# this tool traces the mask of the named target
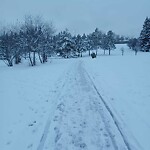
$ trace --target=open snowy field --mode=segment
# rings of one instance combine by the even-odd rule
[[[37,146],[42,135],[45,124],[50,114],[52,113],[52,116],[55,108],[56,102],[55,96],[61,87],[61,85],[65,77],[64,75],[67,70],[72,62],[68,60],[63,60],[55,60],[50,63],[44,65],[33,67],[29,67],[28,64],[17,66],[10,68],[2,64],[1,63],[0,70],[0,76],[1,80],[0,89],[0,121],[1,119],[0,128],[0,150],[18,150],[37,149]]]
[[[111,57],[107,55],[103,56],[103,51],[98,53],[97,59],[92,59],[85,54],[86,57],[74,59],[52,59],[52,62],[34,67],[29,67],[26,63],[10,68],[1,62],[0,63],[0,134],[0,150],[44,150],[48,149],[61,150],[72,150],[76,149],[95,150],[99,149],[108,150],[149,150],[150,148],[150,116],[149,118],[150,110],[150,53],[145,53],[139,52],[136,57],[133,52],[130,51],[126,45],[118,45],[116,50],[112,51]],[[125,51],[124,56],[121,56],[120,47],[124,47]],[[102,102],[101,95],[103,99]]]
[[[133,52],[128,51],[128,47],[124,46],[125,52],[124,56],[120,56],[122,52],[118,51],[122,46],[118,44],[117,50],[113,52],[111,57],[101,56],[97,57],[97,59],[93,60],[89,59],[91,58],[84,59],[84,65],[91,78],[105,100],[119,121],[120,125],[126,133],[131,139],[129,140],[132,144],[133,140],[138,145],[139,149],[150,150],[150,141],[149,143],[150,135],[150,104],[150,66],[149,68],[150,60],[150,53],[144,53],[140,52],[136,57]]]

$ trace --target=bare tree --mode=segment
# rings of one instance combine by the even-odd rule
[[[23,39],[26,51],[28,54],[29,59],[32,66],[36,65],[36,54],[38,55],[41,63],[43,63],[45,62],[47,57],[46,56],[46,51],[49,45],[50,39],[54,33],[55,31],[52,25],[52,24],[45,23],[41,17],[37,16],[38,17],[26,16],[25,18],[25,22],[23,26],[22,27]]]
[[[2,60],[9,66],[13,66],[13,62],[14,58],[18,55],[19,52],[17,48],[18,44],[18,40],[17,36],[18,37],[17,33],[16,33],[12,31],[6,32],[4,31],[2,35],[0,37],[0,55]]]

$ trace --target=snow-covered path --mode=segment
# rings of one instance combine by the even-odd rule
[[[57,108],[54,115],[52,121],[47,123],[46,128],[49,128],[48,135],[46,139],[42,137],[38,150],[46,149],[63,150],[85,149],[88,150],[117,150],[117,149],[121,150],[125,150],[130,149],[129,145],[125,144],[124,140],[117,127],[112,117],[100,98],[92,84],[83,66],[81,61],[77,61],[67,74],[67,79],[64,86],[61,90],[59,94],[60,94],[58,100]],[[46,135],[47,130],[44,130],[43,137],[45,133]]]

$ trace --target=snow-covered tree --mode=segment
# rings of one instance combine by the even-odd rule
[[[10,31],[8,32],[4,32],[0,37],[0,51],[1,59],[9,66],[13,66],[13,61],[15,58],[19,53],[19,49],[17,49],[18,45],[18,37],[17,33],[13,32],[14,31]]]
[[[86,35],[84,33],[82,36],[82,52],[86,52],[87,51],[89,46],[88,43],[88,39]]]
[[[100,46],[100,44],[99,31],[97,27],[94,32],[91,34],[92,42],[92,46],[95,51],[96,49],[96,54],[97,56],[97,51]]]
[[[59,55],[65,58],[74,57],[76,55],[75,46],[75,41],[74,41],[72,36],[67,29],[65,31],[61,32],[57,35],[57,45],[56,43],[57,47],[56,45],[57,49],[57,53],[59,53]]]
[[[40,36],[38,46],[39,44],[38,48],[38,52],[39,58],[41,63],[43,63],[47,62],[47,57],[52,55],[54,52],[54,35],[55,31],[53,26],[51,25],[53,24],[50,24],[44,23],[43,26]]]
[[[136,38],[131,38],[128,42],[128,44],[127,44],[129,48],[133,50],[134,52],[135,50],[135,56],[140,49],[141,49],[139,37],[138,39]]]
[[[104,51],[104,53],[105,55],[105,51],[108,50],[109,50],[109,54],[110,56],[110,51],[116,48],[115,45],[114,33],[112,31],[108,31],[107,34],[103,34],[103,37],[101,41],[101,47]]]
[[[106,52],[106,49],[107,51],[109,47],[108,46],[108,41],[107,36],[108,35],[104,34],[101,42],[101,49],[105,50],[104,51],[104,56]]]
[[[78,34],[75,38],[75,47],[76,51],[78,54],[78,56],[81,56],[82,52],[82,38],[80,34]]]
[[[87,38],[85,34],[82,35],[82,36],[79,34],[74,38],[75,42],[75,48],[79,58],[79,56],[82,57],[82,53],[86,51],[87,50],[87,46],[88,42],[87,44]]]
[[[112,31],[108,31],[107,35],[108,45],[109,54],[110,56],[110,51],[116,48],[115,46],[114,33]]]
[[[87,49],[89,52],[89,56],[91,56],[91,51],[93,48],[93,44],[91,34],[87,35]]]
[[[23,25],[21,29],[23,34],[22,38],[23,42],[24,45],[28,54],[29,60],[30,60],[30,64],[33,66],[36,65],[36,54],[38,51],[38,44],[40,37],[42,33],[42,25],[37,23],[35,19],[36,18],[34,18],[31,16],[27,16],[25,19],[25,23]]]
[[[49,25],[42,20],[43,19],[38,16],[36,17],[35,18],[31,16],[27,16],[25,19],[25,23],[23,24],[21,29],[22,37],[22,43],[26,53],[27,53],[30,61],[30,63],[32,66],[36,65],[36,54],[38,55],[41,63],[43,63],[47,61],[47,53],[50,52],[52,39],[53,35],[55,31],[53,27],[54,26]]]
[[[143,28],[140,34],[140,45],[143,51],[148,52],[150,51],[150,18],[147,17],[144,22]]]
[[[92,49],[95,50],[96,50],[96,56],[97,54],[97,50],[101,47],[103,35],[104,34],[100,31],[99,30],[97,27],[94,32],[89,35],[90,44]]]

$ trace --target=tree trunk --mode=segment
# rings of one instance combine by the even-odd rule
[[[36,54],[34,50],[33,55],[33,65],[35,66],[36,65],[36,61],[35,54]]]
[[[8,62],[8,66],[11,67],[13,66],[13,64],[12,60],[7,60]]]
[[[15,64],[17,64],[21,63],[21,59],[19,55],[16,55],[15,58]]]
[[[110,51],[111,51],[109,48],[109,54],[110,56]]]
[[[41,64],[42,63],[43,63],[42,59],[40,55],[40,53],[38,53],[39,59]]]
[[[43,57],[42,55],[43,59],[43,63],[47,62],[47,56],[45,52],[43,52]]]
[[[31,66],[33,66],[33,64],[31,56],[31,52],[29,52],[29,58]]]
[[[89,49],[89,56],[91,56],[90,51]]]
[[[105,54],[105,49],[104,51],[104,56]]]

